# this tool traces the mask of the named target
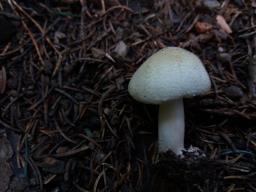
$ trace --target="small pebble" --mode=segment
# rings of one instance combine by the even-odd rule
[[[220,53],[219,56],[220,60],[225,63],[227,63],[231,61],[231,55],[228,53]]]
[[[218,47],[218,52],[220,53],[224,53],[225,51],[226,50],[222,47]]]
[[[234,4],[235,4],[240,7],[242,7],[244,4],[242,0],[234,0]]]
[[[233,99],[238,99],[244,96],[244,92],[243,91],[240,87],[233,85],[230,86],[223,89],[225,90],[223,90],[225,94],[229,97]]]
[[[116,46],[114,50],[114,52],[118,54],[119,56],[124,57],[127,55],[128,51],[128,46],[123,42],[125,41],[119,41]]]
[[[214,9],[220,7],[220,3],[216,0],[203,0],[202,4],[206,7],[210,9]]]

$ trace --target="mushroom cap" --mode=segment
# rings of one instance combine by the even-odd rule
[[[210,78],[200,59],[193,53],[181,48],[175,47],[167,47],[160,50],[148,58],[138,69],[134,74],[132,78],[129,83],[128,91],[132,97],[136,100],[144,103],[153,104],[160,104],[167,101],[177,99],[183,97],[191,97],[200,94],[209,90],[211,86]]]

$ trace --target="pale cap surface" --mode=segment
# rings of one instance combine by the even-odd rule
[[[134,74],[132,78],[129,83],[128,91],[132,97],[136,100],[144,103],[155,104],[160,104],[169,100],[177,99],[183,97],[191,97],[205,92],[209,90],[211,85],[210,81],[209,76],[200,59],[193,53],[181,48],[175,47],[167,47],[160,50],[147,59],[138,69]]]

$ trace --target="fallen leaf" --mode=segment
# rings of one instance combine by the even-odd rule
[[[229,34],[232,33],[232,29],[230,27],[227,23],[224,17],[220,15],[217,15],[216,18],[217,23],[221,28],[222,30]]]
[[[204,33],[208,32],[212,30],[212,25],[206,22],[199,22],[199,21],[195,24],[195,28],[198,33]]]

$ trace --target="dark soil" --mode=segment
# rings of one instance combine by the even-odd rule
[[[0,191],[40,191],[55,192],[120,191],[124,192],[141,191],[183,191],[187,192],[198,191],[211,192],[256,191],[256,91],[255,87],[256,77],[256,25],[255,20],[256,2],[244,0],[225,1],[203,0],[151,0],[96,0],[92,1],[78,0],[1,0],[0,5],[0,111],[0,125],[1,145],[0,177],[7,176],[4,180],[0,178]],[[190,50],[200,57],[211,77],[212,89],[204,95],[185,100],[186,126],[186,146],[194,145],[200,147],[206,154],[208,158],[194,161],[180,159],[171,154],[157,154],[157,106],[144,105],[135,101],[128,95],[127,86],[132,75],[145,59],[164,46],[178,46]]]

